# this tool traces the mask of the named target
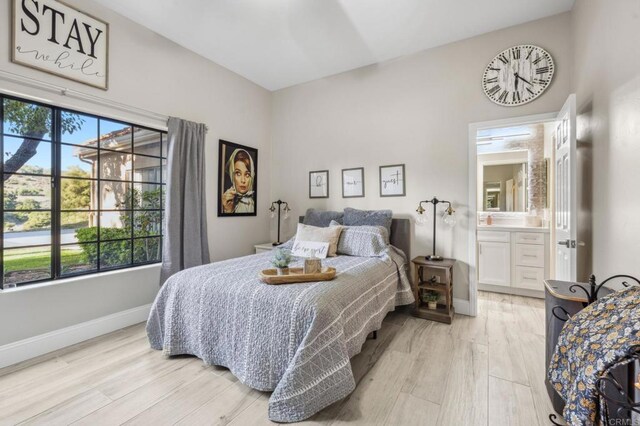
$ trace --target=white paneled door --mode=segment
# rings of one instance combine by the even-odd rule
[[[555,204],[554,221],[556,240],[555,246],[556,268],[556,280],[575,281],[577,274],[576,238],[577,234],[577,223],[576,160],[577,155],[576,140],[576,103],[575,94],[571,94],[565,103],[557,118],[554,142],[555,146]]]

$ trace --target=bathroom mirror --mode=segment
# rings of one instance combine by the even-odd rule
[[[483,203],[482,210],[490,212],[527,212],[528,186],[527,162],[512,163],[483,165],[483,192],[482,197]]]
[[[549,162],[554,152],[554,129],[553,122],[536,124],[482,129],[478,130],[476,143],[477,157],[476,201],[479,217],[486,217],[488,213],[497,212],[494,217],[513,218],[532,215],[541,218],[548,216],[550,190],[549,185],[553,161]]]

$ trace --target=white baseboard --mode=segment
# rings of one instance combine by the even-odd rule
[[[537,290],[521,289],[513,287],[508,287],[495,285],[483,284],[478,284],[478,290],[482,291],[486,291],[505,294],[509,294],[521,296],[538,298],[545,299],[545,292]]]
[[[466,315],[470,315],[470,302],[471,301],[462,299],[454,298],[453,300],[453,304],[455,311],[455,313]]]
[[[147,319],[152,305],[148,304],[81,323],[15,342],[0,346],[0,368],[15,364],[95,337],[132,325],[148,320]]]

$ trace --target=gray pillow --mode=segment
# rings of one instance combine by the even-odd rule
[[[387,231],[389,236],[391,231],[392,215],[392,210],[359,210],[351,208],[344,208],[344,217],[343,224],[346,226],[360,226],[364,225],[371,226],[383,226]]]
[[[387,252],[389,243],[389,235],[385,227],[379,226],[370,226],[365,225],[361,226],[343,226],[338,243],[337,252],[339,254],[363,257],[378,257],[383,255]],[[340,225],[336,222],[332,221],[331,226]]]
[[[319,227],[328,227],[332,220],[336,221],[338,224],[342,224],[343,220],[344,213],[335,211],[328,211],[316,210],[311,208],[306,211],[306,213],[302,224],[309,225]]]

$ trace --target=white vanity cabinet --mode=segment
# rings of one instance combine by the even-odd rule
[[[506,292],[516,294],[524,294],[531,290],[538,292],[544,292],[544,280],[549,277],[549,234],[545,229],[535,228],[521,228],[507,229],[503,228],[494,230],[477,230],[477,247],[478,283],[480,289]]]
[[[510,286],[511,280],[511,263],[510,232],[478,232],[478,279],[479,283],[503,286]]]

